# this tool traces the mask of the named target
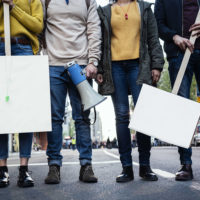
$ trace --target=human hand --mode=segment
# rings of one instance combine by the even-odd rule
[[[95,79],[98,84],[101,84],[103,81],[103,75],[101,74],[97,74],[96,79]]]
[[[200,23],[195,23],[197,24],[194,24],[190,27],[189,32],[193,32],[193,31],[195,32],[191,35],[194,36],[200,37]]]
[[[5,3],[9,5],[11,10],[14,6],[13,0],[2,0],[2,3]]]
[[[188,47],[191,52],[193,52],[194,48],[194,44],[192,44],[189,40],[189,39],[181,37],[182,36],[177,35],[176,34],[173,38],[174,43],[183,51],[185,51],[187,47]]]
[[[92,64],[88,64],[86,68],[85,69],[86,73],[86,77],[90,79],[96,78],[97,72],[97,67],[96,67]]]
[[[153,69],[152,72],[152,83],[154,84],[158,82],[160,78],[161,72],[159,70],[155,69]]]

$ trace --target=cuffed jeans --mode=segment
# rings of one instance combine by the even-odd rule
[[[19,142],[20,158],[30,158],[31,154],[32,142],[33,134],[31,133],[20,133],[19,136]],[[14,55],[33,55],[32,47],[29,45],[16,44],[12,44],[11,47],[11,54]],[[7,159],[8,157],[8,134],[0,134],[0,159]],[[4,56],[5,55],[4,44],[2,41],[0,44],[0,56]]]
[[[80,96],[76,87],[71,80],[68,74],[66,72],[63,76],[64,66],[50,66],[50,79],[51,99],[52,121],[52,132],[48,132],[48,145],[47,149],[48,163],[49,165],[53,165],[53,164],[61,166],[62,164],[62,156],[60,152],[62,147],[62,127],[65,110],[66,96],[68,92],[72,109],[72,116],[75,121],[76,137],[76,142],[77,148],[80,154],[79,158],[80,160],[80,164],[83,165],[87,164],[91,164],[92,156],[92,151],[90,131],[90,125],[83,120],[90,121],[89,118],[90,111],[82,112],[82,108]]]
[[[179,90],[178,95],[179,95],[188,99],[190,98],[190,90],[193,74],[195,74],[196,79],[198,87],[199,89],[200,87],[200,50],[194,50],[194,51],[191,56],[185,73]],[[184,54],[182,53],[178,53],[180,54],[176,57],[168,59],[169,65],[169,72],[171,84],[172,88],[174,84],[179,70],[180,68],[181,63],[183,59]],[[191,155],[192,157],[192,150],[191,148],[187,149],[179,147],[178,149],[180,156],[180,160],[181,164],[192,164]]]
[[[132,166],[132,160],[131,151],[132,153],[130,131],[128,127],[129,123],[129,105],[128,94],[130,89],[132,96],[134,104],[135,105],[137,101],[141,89],[141,85],[137,85],[136,81],[138,76],[139,68],[139,61],[137,58],[136,60],[118,61],[112,61],[112,76],[114,84],[115,90],[114,94],[112,95],[112,99],[114,106],[116,118],[116,126],[118,142],[119,147],[120,159],[123,166]],[[140,165],[146,166],[150,165],[150,159],[151,141],[150,137],[145,135],[141,133],[137,133],[137,139],[139,155],[139,161]]]

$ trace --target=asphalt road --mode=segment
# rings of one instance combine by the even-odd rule
[[[32,158],[30,161],[30,165],[29,170],[32,171],[32,176],[35,181],[35,187],[31,188],[19,188],[16,186],[16,182],[18,174],[18,154],[13,154],[11,155],[8,163],[11,182],[9,188],[0,188],[0,200],[27,200],[31,199],[44,200],[120,200],[200,200],[200,148],[193,148],[193,162],[194,180],[189,182],[176,182],[174,179],[174,174],[180,167],[179,159],[176,147],[157,147],[152,149],[151,166],[158,175],[159,179],[157,182],[146,182],[140,179],[138,175],[138,156],[137,149],[133,149],[134,170],[135,178],[132,182],[120,184],[115,182],[115,178],[121,171],[121,165],[118,158],[118,151],[115,149],[110,150],[106,149],[93,151],[93,166],[95,174],[99,180],[97,184],[88,184],[79,182],[78,178],[80,166],[78,160],[78,155],[77,151],[67,150],[63,151],[64,158],[61,173],[62,180],[60,184],[56,185],[44,185],[44,179],[48,171],[48,167],[46,164],[46,159],[45,152],[33,152]]]

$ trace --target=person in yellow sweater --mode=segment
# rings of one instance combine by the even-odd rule
[[[3,8],[3,3],[9,4],[10,8],[11,37],[11,55],[30,55],[37,54],[39,47],[39,42],[37,36],[43,29],[43,9],[40,0],[0,0],[0,56],[5,56],[4,31]],[[20,161],[19,174],[17,183],[19,187],[29,187],[34,186],[34,182],[28,172],[28,161],[31,155],[32,141],[33,133],[25,133],[19,134],[20,152]],[[0,137],[0,187],[5,187],[9,185],[9,177],[7,165],[8,151],[8,134],[1,134]]]
[[[102,68],[97,77],[99,83],[99,92],[103,95],[111,95],[115,111],[116,119],[116,128],[118,140],[119,152],[123,170],[121,174],[116,179],[117,182],[125,182],[132,181],[134,177],[131,152],[132,152],[130,130],[128,129],[130,112],[128,95],[131,94],[134,104],[136,104],[142,84],[145,83],[151,85],[156,84],[159,79],[163,66],[164,62],[162,50],[159,40],[156,21],[151,9],[151,4],[141,0],[113,0],[113,3],[106,6],[98,8],[99,15],[102,23],[103,44],[102,49],[102,56],[100,63],[99,69]],[[143,180],[150,181],[157,181],[158,179],[157,175],[151,170],[150,163],[151,140],[149,136],[137,132],[137,140],[139,155],[139,175]]]

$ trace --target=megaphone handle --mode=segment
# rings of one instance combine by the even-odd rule
[[[86,75],[86,72],[85,67],[82,71],[82,74]]]
[[[88,122],[88,121],[84,116],[84,110],[83,112],[84,106],[82,105],[81,107],[82,115],[84,122],[89,125],[94,125],[96,121],[96,108],[94,107],[93,106],[94,110],[94,119],[93,123]]]

